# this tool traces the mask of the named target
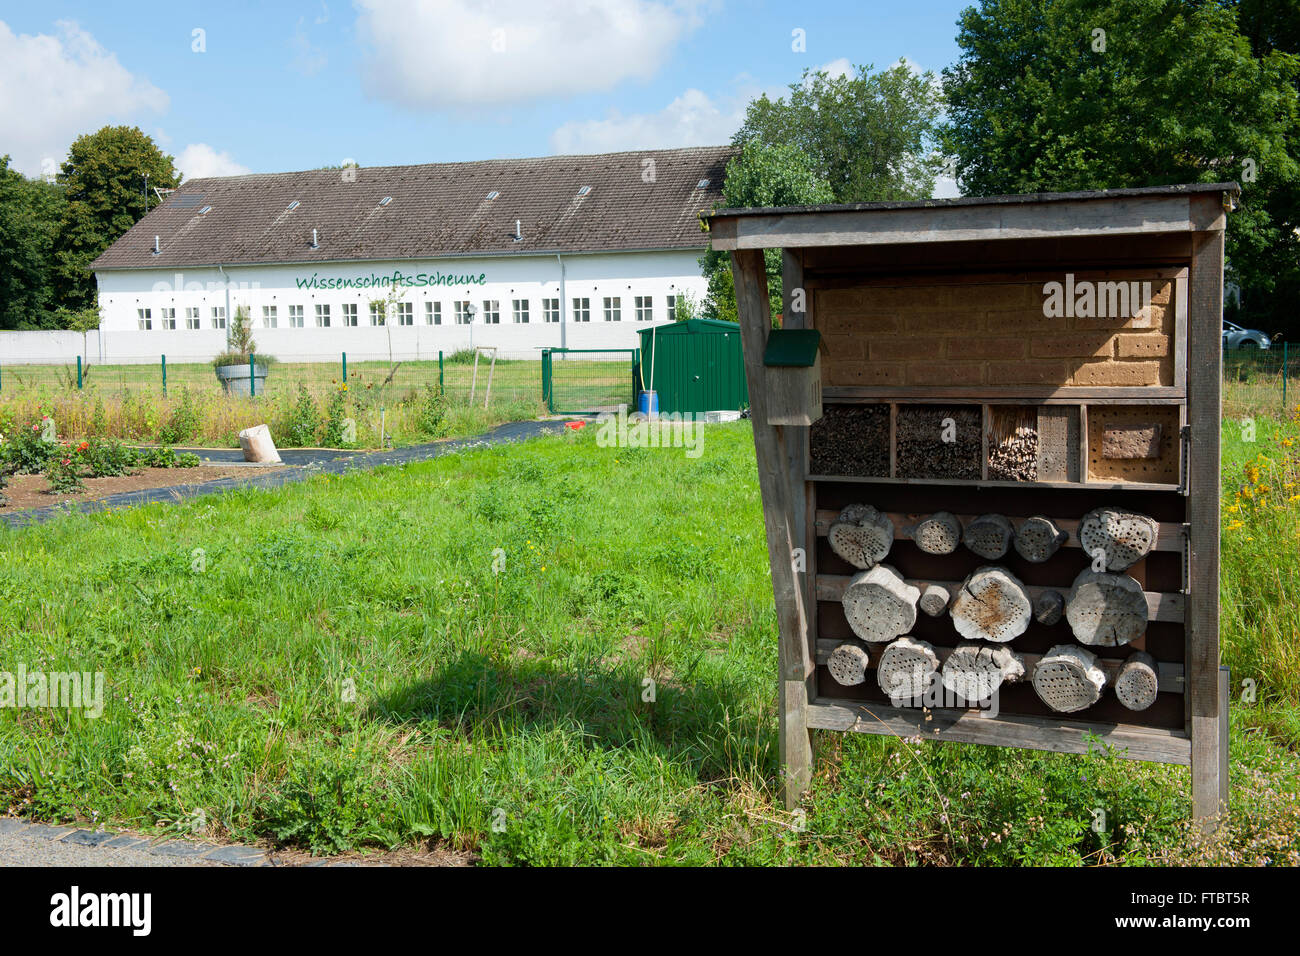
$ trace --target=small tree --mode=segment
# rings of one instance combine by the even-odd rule
[[[222,367],[234,365],[247,364],[255,353],[259,363],[265,365],[274,360],[271,356],[256,353],[257,347],[252,335],[252,326],[249,307],[245,305],[238,305],[235,310],[228,327],[227,350],[213,360],[214,367]]]

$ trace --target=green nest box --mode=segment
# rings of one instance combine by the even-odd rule
[[[768,425],[811,425],[822,417],[820,354],[820,332],[814,329],[775,329],[770,332],[763,356]]]

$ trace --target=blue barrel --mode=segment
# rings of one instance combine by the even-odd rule
[[[649,419],[657,418],[659,410],[658,396],[656,391],[643,391],[638,392],[638,411]]]

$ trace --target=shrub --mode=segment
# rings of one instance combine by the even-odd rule
[[[88,440],[86,450],[81,454],[91,477],[113,477],[133,473],[140,457],[139,453],[116,440],[93,437]]]
[[[256,828],[284,843],[305,847],[315,854],[342,852],[364,843],[391,843],[394,838],[388,822],[392,812],[387,796],[363,769],[353,764],[316,759],[303,768],[295,768],[286,780],[258,806]]]
[[[3,458],[13,472],[35,474],[43,471],[47,463],[54,455],[58,449],[57,442],[44,438],[44,422],[43,418],[42,422],[33,423],[15,428],[3,446]]]
[[[167,445],[192,441],[199,432],[202,425],[202,413],[188,388],[182,388],[180,402],[174,409],[167,423],[158,429],[158,441]]]
[[[355,433],[350,438],[346,433],[345,421],[347,417],[346,398],[346,384],[338,389],[331,395],[326,409],[325,418],[322,434],[322,444],[327,447],[343,447],[347,445],[355,444]]]
[[[69,449],[62,449],[50,457],[45,466],[44,475],[49,486],[50,493],[59,494],[71,494],[85,490],[80,473],[80,464],[77,452]]]
[[[286,447],[301,447],[315,444],[317,434],[321,428],[321,420],[319,411],[305,384],[300,384],[297,398],[280,433],[285,436]]]
[[[420,424],[422,429],[432,437],[441,437],[446,428],[446,400],[442,387],[429,384],[425,388],[425,393],[420,409]]]

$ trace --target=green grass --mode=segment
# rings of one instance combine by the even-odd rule
[[[482,405],[486,396],[490,370],[492,403],[535,402],[541,398],[542,361],[498,359],[493,370],[489,354],[480,355],[476,374],[473,353],[467,350],[445,355],[440,377],[446,394],[453,401]],[[583,410],[591,406],[633,402],[630,356],[625,352],[610,360],[556,359],[554,363],[558,410]],[[349,359],[347,382],[353,391],[382,387],[397,395],[440,383],[439,365],[435,352],[434,358],[399,362]],[[162,363],[86,366],[82,392],[107,400],[128,393],[162,393]],[[6,365],[0,371],[0,400],[75,393],[75,363],[71,366],[49,365]],[[274,363],[265,381],[266,396],[296,395],[300,385],[305,385],[319,400],[343,383],[341,356],[339,361],[320,363]],[[209,363],[167,363],[168,392],[188,388],[198,394],[218,396],[222,390]]]
[[[1058,864],[1298,860],[1300,837],[1296,702],[1268,684],[1258,703],[1233,707],[1235,810],[1215,842],[1196,841],[1184,821],[1190,810],[1188,771],[1097,755],[1082,757],[831,733],[820,735],[818,771],[803,814],[787,814],[776,799],[775,622],[750,430],[740,424],[710,427],[699,459],[677,450],[597,448],[594,429],[392,469],[105,514],[65,516],[46,526],[0,533],[0,670],[104,670],[108,683],[105,713],[95,720],[74,711],[0,709],[0,789],[11,809],[38,818],[186,832],[201,809],[211,836],[305,846],[318,852],[436,843],[474,851],[487,863],[888,863]],[[1224,641],[1245,656],[1255,638],[1244,629]],[[1101,834],[1089,828],[1099,807],[1108,821]]]

